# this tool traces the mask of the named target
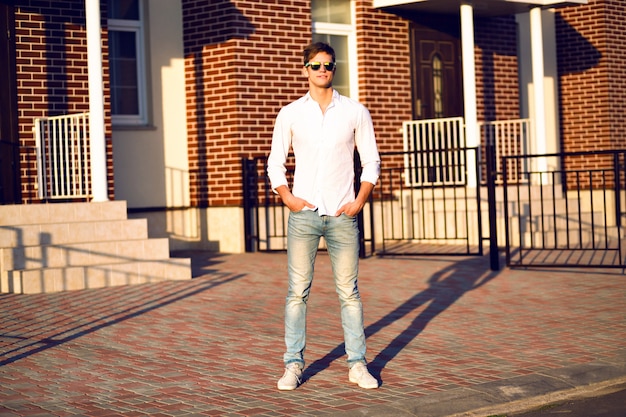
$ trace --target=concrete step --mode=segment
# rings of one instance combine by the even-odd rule
[[[119,220],[91,221],[33,224],[6,226],[0,226],[0,248],[48,245],[63,245],[73,243],[80,243],[135,239],[148,239],[147,224],[147,219],[121,219]]]
[[[0,271],[45,268],[54,268],[76,266],[87,266],[141,260],[156,260],[169,258],[169,245],[167,237],[156,239],[141,239],[97,242],[77,243],[61,245],[46,245],[5,248],[0,249]]]
[[[43,268],[6,271],[0,278],[0,292],[31,294],[76,290],[148,283],[176,280],[186,280],[191,279],[191,264],[189,258],[171,258],[158,260],[140,260],[127,262],[107,263],[96,265],[57,267],[59,268]]]
[[[0,225],[4,226],[29,225],[53,223],[62,223],[92,221],[121,220],[127,218],[127,206],[125,201],[109,201],[98,203],[60,203],[0,206]]]
[[[113,201],[100,203],[64,203],[0,206],[0,293],[38,293],[95,288],[172,280],[191,279],[191,259],[170,259],[168,238],[148,238],[147,219],[128,219],[126,201]]]

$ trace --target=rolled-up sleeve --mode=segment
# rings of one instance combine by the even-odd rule
[[[289,124],[286,120],[284,107],[278,114],[276,118],[273,132],[270,153],[267,164],[267,173],[270,180],[272,190],[274,191],[282,185],[288,185],[286,174],[286,168],[285,164],[291,145],[291,130]]]
[[[380,158],[377,146],[373,123],[369,111],[362,105],[362,110],[359,118],[359,122],[355,131],[355,141],[361,162],[362,172],[360,178],[360,182],[368,182],[376,185],[380,174]]]

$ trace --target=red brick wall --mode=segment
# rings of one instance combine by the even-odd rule
[[[409,36],[409,28],[408,21],[372,8],[372,0],[361,0],[356,2],[356,19],[359,89],[359,99],[369,110],[372,116],[380,152],[402,150],[402,122],[412,119]]]
[[[493,18],[477,18],[474,23],[475,33],[475,65],[477,89],[477,108],[479,121],[488,121],[518,119],[520,116],[517,46],[517,28],[514,16]]]
[[[183,0],[188,127],[192,204],[198,206],[241,205],[241,158],[268,154],[274,117],[281,107],[305,93],[307,85],[300,71],[301,51],[311,38],[310,0],[269,1],[239,0]],[[590,0],[588,5],[559,9],[556,20],[563,151],[616,148],[624,146],[626,94],[626,53],[622,46],[626,40],[626,27],[620,23],[626,14],[622,0]],[[83,0],[60,1],[34,1],[16,5],[17,73],[23,197],[25,202],[36,201],[33,122],[36,117],[88,111],[88,88]],[[399,130],[402,121],[411,119],[410,58],[407,20],[372,9],[372,0],[356,0],[357,51],[360,99],[372,113],[381,151],[399,150],[402,142]],[[512,17],[476,21],[476,66],[479,120],[519,118],[515,25]],[[107,155],[109,171],[109,196],[113,197],[112,155],[106,42],[103,42]]]
[[[269,151],[274,120],[281,107],[305,94],[308,86],[301,72],[302,51],[312,38],[310,1],[291,1],[218,0],[208,3],[202,0],[183,0],[183,9],[190,169],[191,199],[193,206],[226,206],[242,204],[241,157],[266,155]],[[382,151],[401,145],[401,121],[410,119],[410,92],[407,23],[398,18],[372,9],[369,1],[357,1],[358,60],[360,100],[370,109]]]
[[[34,118],[52,116],[89,112],[86,32],[85,23],[84,0],[54,1],[39,0],[39,1],[21,1],[15,8],[17,84],[18,92],[19,133],[21,150],[20,158],[22,189],[22,198],[24,203],[37,202],[37,180],[35,150],[35,138],[33,132]],[[110,120],[108,113],[105,122],[106,136],[109,198],[113,198],[113,169]],[[108,104],[108,82],[105,82],[105,100]],[[106,44],[103,48],[106,63]]]
[[[605,13],[606,1],[590,0],[587,5],[559,10],[556,21],[557,39],[557,56],[560,80],[562,151],[583,151],[601,149],[610,149],[613,145],[611,137],[611,119],[609,109],[609,103],[611,99],[609,79],[611,67],[609,57],[609,34]]]
[[[605,10],[607,34],[607,45],[605,53],[607,58],[609,93],[609,99],[608,108],[610,124],[610,138],[613,148],[626,149],[626,50],[623,45],[626,45],[626,25],[624,25],[624,19],[626,19],[626,3],[622,0],[605,0]]]
[[[623,116],[626,109],[626,52],[623,47],[626,37],[626,28],[621,22],[626,16],[626,4],[621,0],[589,0],[588,5],[559,9],[556,20],[557,40],[557,53],[560,81],[562,148],[566,152],[599,150],[624,149],[626,144],[626,121]],[[608,168],[611,162],[601,157],[585,157],[572,160],[568,167],[585,168]]]
[[[306,83],[300,72],[301,49],[309,42],[311,34],[310,1],[302,0],[257,2],[251,0],[217,1],[183,0],[183,13],[185,39],[187,102],[192,204],[199,206],[241,205],[241,157],[266,155],[269,149],[274,118],[280,107],[306,93]],[[561,125],[564,151],[619,146],[623,141],[624,86],[618,75],[624,69],[623,48],[618,47],[624,40],[624,26],[617,24],[620,16],[613,11],[623,7],[619,0],[590,0],[589,5],[560,9],[557,15],[558,61],[560,71]],[[373,9],[371,0],[356,0],[356,20],[358,51],[359,99],[369,108],[373,118],[381,151],[399,150],[402,144],[400,129],[402,121],[411,119],[410,58],[407,20]],[[477,20],[475,24],[478,120],[497,120],[519,118],[519,94],[516,29],[514,16]],[[616,20],[608,23],[605,16],[610,5]]]
[[[310,1],[285,1],[219,0],[208,2],[204,0],[183,0],[184,42],[185,48],[191,203],[195,206],[219,206],[240,205],[242,200],[241,157],[266,155],[269,151],[274,119],[280,108],[306,93],[306,84],[301,72],[301,51],[311,39]]]

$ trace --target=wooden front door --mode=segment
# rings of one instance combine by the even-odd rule
[[[0,2],[0,138],[0,204],[20,203],[19,147],[16,80],[14,26],[14,7]]]
[[[450,18],[448,20],[432,18],[428,25],[424,22],[414,22],[411,26],[412,69],[413,117],[415,120],[463,116],[463,96],[460,40],[458,19]]]

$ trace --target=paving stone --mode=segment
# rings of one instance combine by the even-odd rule
[[[36,295],[0,295],[0,416],[51,415],[129,415],[289,416],[444,416],[557,391],[626,379],[626,298],[623,275],[618,271],[585,269],[577,270],[488,270],[488,257],[410,258],[368,258],[361,261],[359,285],[364,303],[369,369],[383,383],[378,390],[363,390],[348,382],[339,312],[328,255],[319,253],[309,305],[308,339],[304,385],[292,392],[279,392],[274,386],[282,373],[283,329],[283,305],[286,292],[286,257],[285,253],[220,254],[188,251],[180,256],[192,258],[193,271],[205,271],[191,280]]]

